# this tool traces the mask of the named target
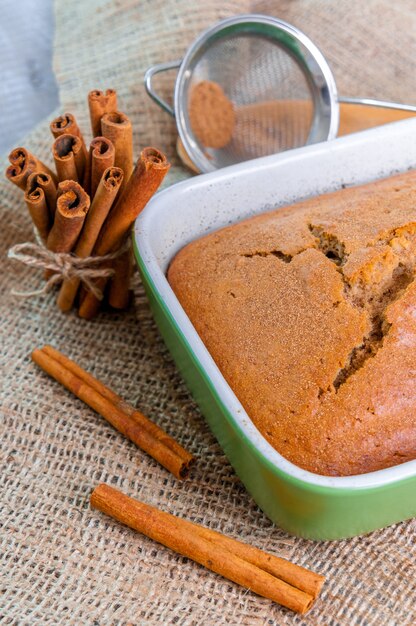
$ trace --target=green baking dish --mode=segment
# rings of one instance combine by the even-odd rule
[[[180,370],[216,437],[240,478],[257,503],[273,522],[289,532],[303,537],[320,540],[336,539],[363,534],[416,515],[416,460],[383,470],[357,476],[339,477],[322,476],[303,470],[283,458],[261,435],[224,379],[176,298],[165,277],[167,267],[177,251],[190,241],[220,227],[273,208],[348,185],[370,181],[416,166],[416,118],[323,143],[244,163],[182,182],[156,195],[136,221],[133,240],[136,259],[156,322]]]

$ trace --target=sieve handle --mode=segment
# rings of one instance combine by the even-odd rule
[[[152,80],[154,76],[159,73],[175,69],[177,69],[181,66],[182,60],[175,61],[162,63],[153,66],[148,69],[145,74],[144,78],[144,82],[145,88],[148,94],[162,109],[168,113],[173,117],[175,117],[175,112],[173,108],[154,91],[152,84]]]
[[[416,106],[403,104],[387,101],[382,101],[374,99],[366,98],[361,98],[339,97],[338,99],[340,103],[353,104],[358,104],[375,107],[382,108],[387,108],[401,111],[416,112]]]

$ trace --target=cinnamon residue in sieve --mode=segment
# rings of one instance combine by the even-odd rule
[[[192,87],[189,102],[189,114],[191,127],[196,137],[204,147],[217,148],[223,148],[228,144],[232,137],[235,124],[235,113],[233,104],[228,98],[219,84],[211,81],[201,81]]]

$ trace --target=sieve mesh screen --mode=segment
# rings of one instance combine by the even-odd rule
[[[315,112],[312,92],[305,74],[297,61],[287,49],[258,33],[239,33],[235,35],[212,40],[203,48],[193,67],[187,90],[188,106],[196,88],[203,81],[210,81],[221,87],[224,94],[232,103],[234,110],[232,134],[223,147],[211,147],[201,136],[193,123],[188,124],[198,147],[216,168],[305,145],[308,141]],[[218,135],[223,125],[221,103],[214,107],[211,99],[198,113],[203,124],[215,126]]]

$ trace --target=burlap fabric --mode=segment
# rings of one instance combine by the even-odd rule
[[[375,625],[408,625],[416,623],[415,520],[353,540],[321,543],[294,538],[272,525],[256,506],[239,481],[195,406],[160,338],[137,277],[135,283],[135,302],[127,314],[104,313],[91,323],[57,312],[52,294],[43,299],[17,300],[9,294],[12,287],[33,288],[33,272],[5,261],[7,247],[31,238],[31,226],[20,191],[1,181],[1,360],[2,372],[1,450],[0,623],[5,624],[166,624]],[[178,58],[199,31],[222,17],[254,8],[278,15],[306,30],[332,62],[341,93],[413,100],[416,86],[411,64],[416,54],[416,20],[413,0],[387,1],[283,1],[263,2],[206,0],[197,6],[184,0],[91,0],[87,2],[56,0],[55,66],[63,109],[72,111],[87,130],[86,94],[91,88],[116,87],[122,107],[134,121],[136,148],[152,143],[166,150],[175,163],[167,184],[186,176],[174,156],[174,122],[146,98],[142,85],[143,70],[151,63]],[[325,574],[329,578],[319,602],[303,619],[225,580],[90,509],[88,499],[92,488],[103,480],[147,502],[242,539]],[[33,348],[48,342],[64,351],[175,435],[199,459],[190,481],[180,483],[116,432],[99,417],[35,367],[28,356]],[[50,139],[46,121],[23,144],[50,163]],[[172,77],[159,81],[166,94],[171,87]]]

